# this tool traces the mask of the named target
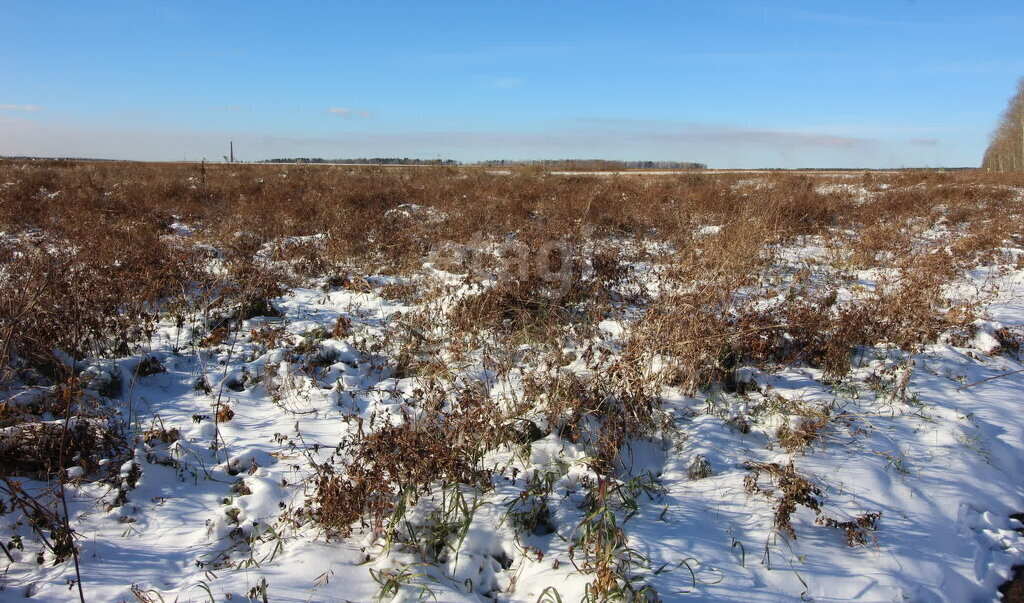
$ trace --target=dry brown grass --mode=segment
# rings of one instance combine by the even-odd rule
[[[932,339],[949,321],[934,311],[942,305],[938,291],[957,271],[992,258],[995,249],[1024,231],[1015,191],[1022,178],[1009,174],[913,171],[848,178],[833,175],[771,174],[753,179],[741,174],[682,173],[665,177],[554,176],[541,169],[515,170],[511,175],[451,167],[395,169],[341,166],[219,165],[4,161],[0,163],[0,228],[9,234],[0,243],[5,285],[0,295],[5,377],[32,368],[53,379],[62,368],[51,354],[55,347],[77,357],[125,354],[144,336],[155,309],[177,307],[181,316],[200,306],[213,328],[258,311],[287,284],[321,276],[350,288],[367,273],[415,271],[430,251],[475,240],[513,240],[533,254],[554,240],[579,250],[586,242],[615,236],[672,244],[668,291],[651,307],[638,330],[636,359],[664,353],[676,359],[675,379],[691,390],[726,377],[736,361],[812,361],[836,377],[845,374],[849,348],[888,339],[901,346]],[[552,331],[573,320],[590,320],[608,313],[612,290],[622,278],[621,252],[607,251],[593,262],[604,273],[586,283],[573,274],[568,289],[527,274],[464,301],[458,313],[462,328],[500,327],[518,331]],[[811,291],[777,312],[732,311],[773,264],[774,247],[808,234],[820,235],[846,253],[849,267],[895,267],[907,279],[882,286],[870,303],[833,308],[827,290]],[[942,219],[951,230],[945,255],[915,248],[914,234]],[[195,243],[207,243],[224,254],[225,273],[211,274],[205,266],[210,250]],[[190,225],[195,236],[175,237],[169,225],[178,220]],[[695,226],[722,225],[717,235],[694,237]],[[395,285],[393,295],[410,296],[409,285]],[[870,194],[861,200],[848,186],[861,187]],[[269,245],[264,261],[256,258]]]
[[[838,520],[823,513],[825,501],[822,489],[808,478],[797,471],[794,465],[791,461],[787,466],[776,463],[748,463],[750,471],[743,481],[748,494],[761,494],[775,503],[774,528],[795,540],[797,534],[792,522],[793,515],[801,505],[816,514],[816,524],[838,529],[843,532],[845,540],[849,546],[864,546],[875,543],[874,533],[882,513],[872,512],[861,515],[849,520]]]
[[[341,166],[274,166],[2,161],[0,165],[0,228],[12,235],[0,243],[6,282],[0,299],[6,371],[27,364],[54,372],[60,367],[48,354],[55,347],[77,356],[125,353],[157,306],[198,286],[209,291],[206,310],[228,317],[238,307],[264,302],[293,279],[338,275],[349,283],[354,274],[415,271],[429,251],[450,243],[465,244],[476,235],[514,238],[534,252],[550,241],[580,242],[610,236],[628,236],[674,244],[670,262],[678,288],[653,307],[642,329],[652,337],[670,327],[684,380],[696,388],[716,378],[724,357],[735,355],[733,337],[750,326],[720,312],[771,263],[771,247],[805,234],[819,234],[852,251],[851,266],[897,266],[925,261],[911,246],[911,234],[941,218],[957,230],[949,241],[954,261],[929,267],[912,287],[888,287],[872,311],[887,310],[885,331],[900,330],[899,344],[934,334],[934,327],[921,326],[922,334],[907,334],[911,308],[935,305],[935,284],[953,271],[990,257],[996,247],[1021,233],[1021,216],[1012,200],[1021,178],[1006,174],[912,172],[854,177],[772,174],[751,185],[742,176],[689,173],[666,177],[554,176],[537,169],[497,175],[481,169],[437,168],[389,169]],[[463,304],[470,322],[534,324],[550,314],[563,316],[577,302],[608,294],[607,287],[552,295],[548,286],[531,277],[508,283]],[[228,274],[204,274],[205,249],[193,246],[205,241],[223,252]],[[872,194],[863,202],[839,186],[820,193],[823,184],[862,186]],[[195,230],[195,237],[168,236],[173,221],[182,220]],[[718,235],[694,239],[695,225],[723,224]],[[813,316],[787,317],[781,324],[817,326]],[[855,333],[838,334],[843,346],[871,341]],[[268,242],[274,267],[253,257]],[[843,372],[838,352],[825,353],[837,375]],[[608,253],[606,263],[613,272],[619,258]],[[323,235],[322,239],[293,241],[282,238]],[[606,309],[602,304],[592,304],[591,315]],[[858,233],[844,242],[843,228]]]
[[[659,411],[661,385],[672,384],[691,394],[715,384],[735,392],[739,367],[807,365],[834,382],[848,376],[857,347],[886,345],[912,350],[952,330],[969,334],[975,307],[945,299],[944,288],[966,270],[998,260],[1001,247],[1023,242],[1022,175],[912,171],[889,174],[735,174],[689,173],[660,177],[556,175],[537,168],[495,174],[483,169],[440,167],[397,169],[341,166],[217,165],[0,161],[0,392],[36,385],[67,393],[34,406],[0,406],[0,427],[35,424],[42,440],[24,444],[41,456],[35,465],[26,451],[9,454],[0,473],[52,474],[68,466],[63,455],[73,452],[85,468],[121,434],[113,425],[93,439],[66,429],[53,441],[40,417],[45,413],[101,418],[104,392],[96,392],[96,412],[81,409],[80,361],[145,354],[157,319],[194,327],[192,339],[179,346],[232,346],[245,318],[276,313],[274,299],[297,284],[379,293],[390,299],[415,300],[419,309],[389,322],[382,342],[358,342],[390,377],[415,377],[430,383],[452,378],[450,364],[475,356],[490,370],[506,379],[517,362],[538,368],[524,376],[523,399],[503,408],[477,390],[424,389],[405,404],[409,412],[400,424],[364,425],[318,472],[305,515],[338,534],[347,534],[360,522],[379,534],[393,527],[395,514],[429,490],[463,484],[485,490],[492,480],[481,459],[497,446],[520,447],[552,431],[583,446],[598,477],[599,501],[624,473],[618,456],[631,439],[654,438],[665,426]],[[746,487],[776,503],[775,529],[795,538],[791,517],[799,505],[807,507],[854,545],[870,544],[878,517],[872,513],[843,522],[822,514],[823,491],[793,465],[752,464]],[[792,453],[823,442],[830,415],[809,413],[776,435]],[[462,276],[472,292],[441,309],[442,296],[421,285],[426,260]],[[613,355],[596,345],[601,321],[629,316],[633,327]],[[475,247],[520,250],[530,263],[493,253],[478,265],[488,276],[471,273],[458,254]],[[250,332],[251,340],[268,348],[295,346],[282,330],[264,326]],[[787,265],[785,249],[812,245],[831,250],[827,259]],[[355,342],[358,330],[342,317],[324,333]],[[613,586],[613,554],[597,566],[601,593]],[[858,270],[879,269],[874,289],[857,288]],[[301,350],[313,371],[317,341]],[[218,423],[232,419],[225,403],[216,407]],[[573,374],[559,370],[577,359],[584,370]],[[1014,352],[1020,344],[1008,334],[1002,348]],[[397,276],[386,286],[375,275]],[[612,550],[627,546],[614,537]]]
[[[333,459],[319,466],[316,482],[316,497],[310,500],[310,513],[317,522],[342,536],[350,533],[355,523],[362,518],[377,533],[398,527],[387,520],[396,509],[411,503],[435,486],[444,487],[451,484],[469,484],[481,489],[490,488],[490,473],[480,465],[483,453],[509,440],[511,433],[501,411],[490,401],[470,391],[462,391],[446,409],[444,400],[431,398],[419,401],[426,409],[425,416],[396,425],[386,425],[373,431],[364,431],[361,424],[354,438],[338,451],[341,462],[339,468]]]

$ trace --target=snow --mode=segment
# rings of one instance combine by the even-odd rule
[[[437,208],[408,203],[403,203],[385,212],[384,217],[391,220],[402,219],[418,219],[430,223],[434,223],[443,222],[447,217],[442,211]]]
[[[430,594],[442,601],[536,601],[556,590],[562,601],[581,600],[594,576],[577,570],[582,554],[571,547],[584,518],[585,485],[596,478],[585,449],[551,432],[531,443],[524,455],[503,448],[489,453],[484,465],[517,469],[494,474],[491,491],[459,490],[474,511],[455,553],[431,565],[399,546],[388,550],[371,530],[333,540],[311,523],[281,521],[306,501],[314,463],[322,463],[354,428],[377,412],[397,425],[413,412],[405,403],[421,383],[392,374],[362,342],[382,342],[398,318],[416,308],[369,292],[294,288],[276,302],[284,318],[247,320],[237,346],[211,351],[177,349],[181,334],[172,322],[160,323],[148,353],[168,370],[144,377],[133,375],[141,357],[78,361],[86,388],[105,391],[122,379],[118,400],[138,417],[137,433],[162,425],[182,430],[178,441],[141,443],[120,469],[122,479],[142,469],[125,505],[106,506],[120,486],[88,481],[82,467],[67,469],[71,521],[79,537],[83,585],[88,601],[134,600],[133,592],[158,592],[163,600],[259,600],[253,590],[265,583],[270,601],[372,600],[390,575],[399,577],[398,600]],[[940,342],[910,353],[882,348],[861,350],[859,365],[844,386],[826,385],[819,370],[797,365],[772,372],[744,366],[736,381],[755,384],[746,397],[713,388],[692,398],[669,386],[661,394],[672,428],[653,441],[630,442],[622,460],[634,477],[655,476],[661,487],[638,491],[635,513],[620,524],[641,563],[634,570],[666,600],[968,601],[997,599],[996,589],[1024,559],[1022,525],[1009,516],[1024,509],[1024,413],[1018,412],[1024,367],[1014,354],[997,354],[997,330],[1024,326],[1024,274],[1008,251],[1004,265],[972,271],[952,292],[992,292],[974,338],[963,348]],[[794,516],[795,540],[773,529],[774,506],[745,488],[750,463],[789,463],[821,488],[824,513],[842,520],[878,512],[877,545],[847,546],[841,531],[815,523],[815,513],[801,507]],[[27,544],[0,576],[0,595],[44,601],[68,601],[72,564],[35,563],[39,545]],[[775,442],[774,431],[793,420],[771,404],[797,404],[829,409],[835,420],[822,440],[803,453],[788,452]],[[551,478],[548,507],[554,532],[514,535],[507,509],[533,482]],[[284,328],[294,344],[307,340],[316,348],[317,370],[306,372],[285,348],[263,349],[247,334],[270,324]],[[506,382],[488,381],[483,364],[458,368],[461,380],[480,374],[490,396],[506,400],[522,395],[525,366]],[[631,329],[629,313],[599,322],[594,347],[614,356]],[[447,494],[436,489],[411,510],[410,522],[427,522]],[[824,254],[824,248],[811,239],[779,255],[792,265]],[[315,328],[330,329],[340,316],[351,320],[356,334],[348,339],[312,337]],[[444,220],[427,209],[407,204],[396,209],[403,217]],[[0,533],[32,536],[6,513],[0,516]],[[708,460],[711,476],[691,480],[688,469],[698,456]],[[230,421],[213,423],[214,400],[234,410]],[[865,292],[882,276],[874,269],[858,274]],[[743,433],[728,418],[758,414]],[[204,374],[215,391],[210,395],[194,386]],[[578,360],[561,367],[566,372],[585,370]],[[191,228],[177,222],[170,228],[187,237]],[[718,226],[703,226],[699,234],[717,235]],[[889,388],[872,390],[876,376]]]

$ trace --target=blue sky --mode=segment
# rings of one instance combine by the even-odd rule
[[[359,157],[374,156],[446,157],[460,160],[586,157],[704,161],[713,167],[874,167],[978,165],[990,132],[1024,68],[1024,2],[725,2],[706,3],[488,2],[265,3],[261,2],[39,2],[0,0],[0,153],[165,160],[221,157],[231,139],[241,160],[281,156]]]

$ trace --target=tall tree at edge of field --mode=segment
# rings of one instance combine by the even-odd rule
[[[1009,102],[996,129],[993,133],[982,162],[982,168],[994,171],[1024,171],[1024,77],[1018,83],[1016,92]]]

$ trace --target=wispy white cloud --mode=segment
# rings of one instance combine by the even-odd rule
[[[932,138],[911,138],[908,142],[913,145],[917,146],[932,147],[937,146],[939,142],[938,139]]]
[[[0,110],[8,110],[30,112],[37,112],[42,110],[42,107],[32,104],[21,104],[23,105],[5,103],[0,105]]]
[[[750,128],[720,125],[714,125],[647,119],[603,118],[582,118],[578,122],[600,129],[615,130],[627,138],[641,138],[671,142],[696,142],[795,148],[802,147],[819,147],[848,148],[863,147],[875,144],[877,140],[865,137],[842,135],[826,131],[802,131]]]
[[[331,107],[327,109],[328,113],[341,117],[357,117],[363,119],[370,119],[373,115],[371,111],[347,108],[343,107]]]

